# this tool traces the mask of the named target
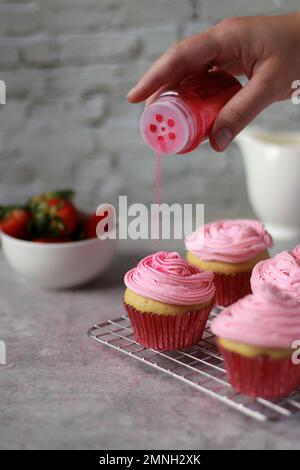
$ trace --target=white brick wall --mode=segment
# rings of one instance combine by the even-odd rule
[[[119,193],[127,194],[132,201],[153,201],[155,184],[155,159],[140,137],[138,123],[142,107],[127,104],[125,96],[129,89],[155,58],[178,39],[204,29],[226,16],[287,11],[299,8],[299,0],[47,0],[0,0],[0,78],[7,83],[7,104],[0,107],[0,203],[16,200],[33,192],[57,186],[76,186],[82,206],[95,206],[104,200],[116,200]],[[245,190],[243,169],[239,154],[233,146],[224,156],[217,155],[206,145],[190,156],[165,159],[163,163],[163,182],[162,197],[164,201],[201,202],[207,203],[207,216],[211,218],[223,214],[229,216],[248,215],[250,210]],[[267,112],[261,119],[265,122],[283,115],[288,121],[299,114],[299,110],[286,105],[279,105],[281,113]]]
[[[42,8],[36,3],[27,2],[25,3],[3,2],[0,6],[0,31],[1,35],[20,36],[31,34],[38,30],[41,25],[42,13]]]
[[[271,13],[275,10],[276,6],[276,0],[233,0],[220,1],[218,0],[211,0],[202,2],[198,0],[200,4],[199,8],[201,15],[204,20],[209,20],[214,21],[223,18],[227,16],[229,11],[231,16],[256,15],[260,14]],[[282,0],[281,5],[285,3],[289,3],[289,0]]]

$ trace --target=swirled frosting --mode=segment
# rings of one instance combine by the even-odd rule
[[[295,259],[300,263],[300,244],[298,245],[292,250],[290,252]]]
[[[211,326],[213,333],[219,337],[247,344],[264,347],[286,348],[290,348],[294,340],[300,340],[300,304],[296,299],[281,291],[277,287],[266,284],[260,291],[249,295],[238,301],[225,310],[213,321]]]
[[[138,294],[146,297],[166,303],[180,305],[196,305],[207,302],[214,297],[215,291],[213,280],[214,275],[210,272],[205,272],[190,264],[176,252],[167,252],[161,251],[146,257],[139,262],[137,266],[126,273],[124,280],[126,287]]]
[[[296,298],[300,302],[300,267],[299,263],[291,253],[285,251],[278,254],[273,258],[261,261],[254,267],[251,277],[251,287],[253,292],[256,292],[261,289],[264,284],[267,283],[277,286],[281,290]]]
[[[204,238],[202,227],[187,237],[185,241],[186,248],[203,260],[212,261],[218,261],[232,263],[237,263],[246,261],[252,258],[259,253],[271,247],[273,243],[270,235],[259,221],[243,219],[235,220],[222,220],[204,225]]]

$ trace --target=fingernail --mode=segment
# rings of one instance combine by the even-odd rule
[[[221,151],[225,150],[232,140],[233,139],[233,135],[230,129],[226,128],[220,128],[215,135],[214,139],[216,144],[220,151]]]

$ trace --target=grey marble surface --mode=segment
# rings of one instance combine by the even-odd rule
[[[0,449],[217,449],[300,449],[300,417],[276,423],[259,423],[228,409],[223,405],[168,377],[88,339],[86,333],[89,326],[104,319],[112,318],[121,314],[122,276],[126,269],[135,262],[134,257],[121,255],[102,278],[92,284],[81,289],[62,292],[46,292],[27,286],[16,278],[0,256],[0,339],[7,343],[7,366],[0,366]]]

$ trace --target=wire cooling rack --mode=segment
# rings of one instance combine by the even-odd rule
[[[268,400],[261,398],[254,399],[236,393],[227,381],[223,360],[215,345],[214,336],[210,329],[210,323],[218,311],[214,310],[211,314],[201,342],[189,349],[166,352],[160,352],[143,347],[135,340],[130,322],[126,315],[95,325],[88,330],[88,335],[91,339],[117,350],[126,355],[176,378],[203,393],[248,416],[260,421],[275,420],[291,417],[300,412],[300,390],[295,392],[287,398],[278,400]]]

